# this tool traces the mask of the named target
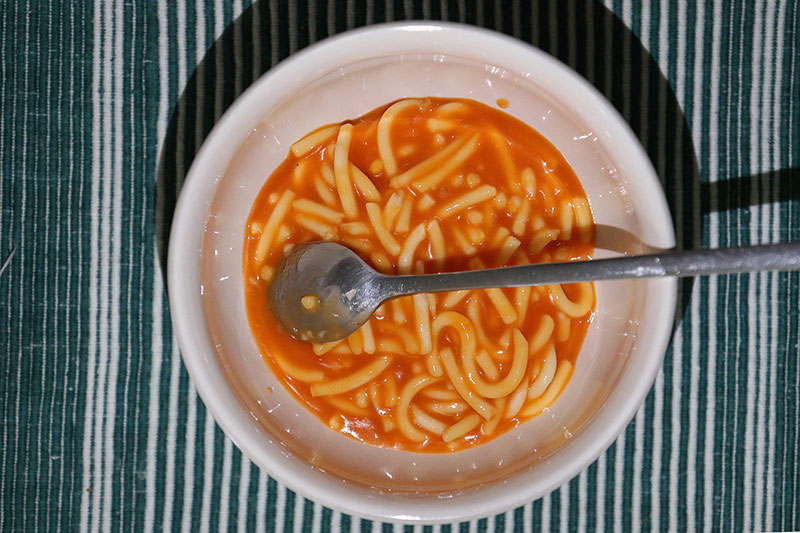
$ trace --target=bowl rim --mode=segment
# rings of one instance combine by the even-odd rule
[[[573,478],[599,457],[624,430],[644,401],[661,366],[671,336],[677,296],[677,281],[673,278],[662,279],[648,287],[648,296],[662,303],[659,312],[661,318],[646,348],[652,356],[648,365],[638,369],[640,376],[628,393],[634,399],[612,417],[614,422],[596,429],[594,445],[580,448],[569,463],[539,484],[547,489],[530,489],[518,473],[501,482],[504,486],[491,498],[487,493],[478,501],[448,499],[444,505],[417,499],[391,498],[391,494],[356,495],[340,480],[327,484],[312,467],[296,468],[294,459],[278,446],[264,447],[255,439],[264,437],[253,426],[253,418],[242,407],[219,368],[203,312],[199,270],[204,230],[211,199],[221,174],[210,176],[206,168],[226,168],[233,152],[222,149],[226,146],[238,147],[249,133],[248,126],[254,124],[252,104],[275,83],[291,84],[319,74],[315,56],[345,52],[354,61],[375,57],[374,48],[365,44],[369,38],[375,43],[385,43],[391,35],[412,35],[418,41],[428,38],[432,45],[442,40],[468,39],[472,42],[506,48],[511,52],[527,55],[533,63],[550,69],[550,74],[570,83],[560,88],[581,95],[581,109],[602,116],[608,134],[619,137],[632,150],[629,159],[636,163],[631,173],[654,204],[647,206],[664,223],[660,237],[664,245],[675,246],[674,227],[663,190],[648,156],[626,122],[606,99],[585,79],[555,58],[528,43],[492,30],[456,23],[424,21],[410,21],[379,24],[345,32],[318,42],[289,57],[265,73],[240,95],[217,122],[197,153],[184,181],[174,212],[170,235],[167,264],[167,289],[173,327],[187,371],[208,412],[245,456],[286,487],[323,505],[357,517],[408,524],[462,521],[502,513],[548,494]],[[271,98],[277,104],[283,97],[275,96]]]

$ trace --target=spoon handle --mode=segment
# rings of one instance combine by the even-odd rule
[[[518,266],[450,273],[384,277],[384,287],[393,297],[417,293],[453,291],[457,290],[528,286],[605,280],[673,276],[682,277],[715,274],[724,274],[757,271],[790,270],[800,269],[800,242],[680,251],[671,251],[663,253],[594,260]]]

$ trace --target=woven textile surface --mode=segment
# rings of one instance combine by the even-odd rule
[[[470,1],[309,1],[305,2],[202,0],[162,2],[139,0],[3,1],[0,6],[0,531],[54,530],[399,531],[405,528],[351,518],[295,495],[245,459],[208,416],[183,367],[171,327],[161,263],[174,201],[197,149],[220,115],[253,80],[285,57],[332,34],[376,22],[410,19],[452,20],[494,29],[538,46],[577,70],[607,96],[641,139],[664,185],[681,248],[800,240],[800,2],[628,0]],[[681,281],[675,333],[652,392],[623,435],[583,473],[550,495],[504,514],[466,523],[424,528],[428,531],[800,530],[800,276],[796,273],[760,273]]]

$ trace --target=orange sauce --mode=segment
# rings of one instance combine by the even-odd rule
[[[434,188],[423,192],[412,185],[393,187],[378,150],[378,124],[389,103],[347,123],[353,126],[348,159],[370,179],[381,196],[381,211],[393,193],[400,190],[413,206],[404,231],[392,231],[400,245],[417,226],[436,219],[444,237],[445,260],[437,264],[432,238],[427,235],[414,253],[415,272],[457,271],[514,264],[587,259],[593,253],[594,230],[592,220],[562,212],[587,198],[570,165],[553,145],[531,127],[503,112],[466,99],[422,98],[418,104],[397,114],[390,128],[391,149],[397,162],[397,176],[439,153],[454,143],[478,135],[473,153]],[[428,354],[418,353],[424,340],[416,334],[414,299],[409,296],[383,305],[369,322],[377,349],[372,354],[364,353],[365,335],[360,332],[318,356],[310,344],[293,339],[277,327],[266,300],[269,272],[291,246],[323,238],[298,223],[299,210],[291,207],[281,224],[282,228],[263,260],[256,259],[257,244],[280,196],[289,189],[296,199],[308,199],[341,212],[337,187],[325,179],[324,167],[332,168],[337,137],[335,133],[299,158],[291,152],[268,179],[254,202],[248,220],[244,251],[245,302],[252,333],[267,364],[304,407],[332,429],[369,444],[413,451],[447,452],[475,446],[503,434],[548,406],[528,397],[517,414],[506,417],[514,400],[510,397],[484,399],[494,412],[490,421],[481,416],[479,424],[450,442],[425,426],[413,425],[425,439],[412,439],[399,428],[401,415],[415,423],[414,412],[398,413],[398,396],[410,379],[432,373]],[[502,293],[518,313],[515,322],[507,324],[485,291],[474,291],[445,310],[446,293],[426,298],[431,320],[446,310],[468,317],[477,307],[476,333],[477,351],[485,349],[493,361],[497,376],[477,365],[480,380],[496,383],[510,372],[515,346],[512,331],[515,327],[530,343],[549,316],[555,324],[547,345],[528,355],[523,381],[516,389],[528,393],[547,365],[545,359],[552,344],[563,372],[561,388],[570,376],[594,312],[594,286],[587,284],[591,292],[591,309],[580,317],[566,317],[546,286],[528,289],[524,319],[518,305],[518,289],[502,289]],[[436,431],[452,426],[475,414],[444,373],[435,383],[415,394],[411,406],[439,422]],[[397,273],[398,257],[386,251],[372,230],[362,235],[348,235],[342,224],[360,222],[371,228],[363,192],[354,188],[358,215],[335,223],[319,220],[335,230],[328,238],[347,245],[379,270],[387,266],[375,262],[375,252],[387,256],[393,273]],[[293,377],[281,360],[312,373],[322,373],[325,382],[348,376],[382,357],[391,358],[388,366],[366,383],[335,396],[312,396],[312,383]],[[488,184],[496,189],[496,195],[452,216],[441,216],[441,207],[460,195]],[[462,340],[454,329],[445,327],[433,339],[433,355],[451,348],[461,371],[465,372],[459,356]],[[501,261],[502,242],[512,236],[521,243],[509,258]],[[549,229],[560,232],[558,238],[537,246],[542,233]],[[582,291],[575,286],[562,286],[567,299],[578,300]],[[564,216],[571,220],[571,232],[563,231]],[[474,391],[471,375],[466,375],[465,387]],[[521,225],[521,210],[529,213]],[[320,181],[329,192],[320,194]]]

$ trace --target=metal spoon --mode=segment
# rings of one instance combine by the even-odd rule
[[[528,265],[452,273],[400,276],[387,276],[376,272],[345,246],[329,242],[315,242],[295,247],[280,263],[268,291],[268,301],[280,326],[295,338],[312,342],[327,342],[342,339],[357,330],[385,300],[410,294],[486,288],[528,286],[619,279],[672,276],[680,277],[755,271],[800,269],[800,242],[716,249],[693,250],[585,261]]]

